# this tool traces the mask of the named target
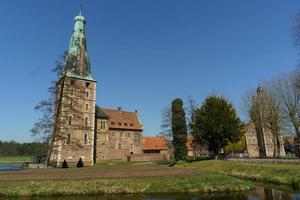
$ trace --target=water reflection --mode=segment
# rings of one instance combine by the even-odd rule
[[[6,170],[4,171],[9,170],[18,170],[22,169],[22,165],[20,164],[11,164],[7,165],[6,163],[6,165],[2,164],[0,164],[0,171],[2,171]]]
[[[188,194],[162,194],[156,195],[158,194],[138,195],[112,195],[90,196],[81,196],[59,197],[50,197],[46,198],[44,197],[40,198],[36,197],[30,198],[20,198],[20,200],[42,200],[40,199],[47,200],[84,200],[300,200],[300,192],[291,192],[268,188],[258,188],[258,189],[244,193],[210,194],[211,195],[195,194],[192,195]],[[8,197],[6,200],[10,200]]]

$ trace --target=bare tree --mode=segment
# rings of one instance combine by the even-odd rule
[[[172,125],[172,115],[171,108],[169,107],[165,107],[162,111],[161,129],[161,132],[159,134],[160,136],[164,136],[168,141],[169,143],[173,140]]]

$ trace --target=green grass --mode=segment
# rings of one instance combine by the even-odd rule
[[[32,159],[32,157],[28,156],[0,156],[0,164],[15,164],[19,163],[30,162]]]
[[[188,163],[186,162],[182,162],[177,165],[180,167],[192,168],[196,169],[209,172],[215,172],[236,177],[244,178],[257,181],[264,182],[279,184],[284,184],[292,186],[295,188],[299,189],[300,185],[300,164],[261,164],[247,163],[227,161],[213,161],[204,161]]]
[[[0,196],[44,196],[67,195],[73,195],[118,194],[150,193],[176,193],[180,192],[189,193],[203,193],[235,191],[249,190],[255,188],[254,184],[250,181],[216,173],[210,173],[203,176],[167,177],[152,178],[106,179],[80,180],[68,180],[52,181],[48,180],[42,181],[14,181],[0,182]]]

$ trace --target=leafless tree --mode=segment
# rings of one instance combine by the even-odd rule
[[[171,108],[169,107],[165,107],[162,111],[161,129],[161,132],[159,134],[160,136],[164,136],[168,141],[169,143],[173,140],[172,125],[172,115]]]

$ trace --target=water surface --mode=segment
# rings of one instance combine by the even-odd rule
[[[255,190],[246,192],[238,193],[230,193],[208,194],[207,195],[201,194],[158,194],[136,195],[109,195],[87,196],[80,196],[58,197],[34,197],[20,198],[20,200],[29,200],[33,199],[40,200],[40,199],[47,200],[300,200],[300,191],[284,190],[285,191],[272,188],[264,188],[262,187]],[[13,198],[6,198],[3,200],[10,200]]]

